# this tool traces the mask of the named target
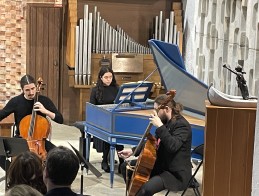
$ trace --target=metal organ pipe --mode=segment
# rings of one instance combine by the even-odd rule
[[[89,41],[88,36],[88,32],[90,32],[88,28],[89,28],[88,21],[89,20],[88,17],[89,16],[88,11],[88,5],[84,5],[84,14],[83,25],[84,23],[83,32],[83,43],[82,41],[83,45],[83,57],[82,55],[83,61],[82,67],[83,73],[83,77],[82,84],[85,85],[86,83],[87,72],[88,62],[88,45],[89,47],[88,43]]]
[[[87,63],[87,83],[84,83],[89,85],[90,84],[91,74],[91,59],[92,43],[92,13],[89,13],[89,17],[88,30],[89,30],[88,37],[88,49],[87,54],[88,52],[87,58],[88,56]]]
[[[107,22],[103,19],[98,11],[96,5],[94,8],[93,13],[89,13],[89,9],[88,5],[84,5],[84,18],[79,20],[79,25],[75,28],[76,33],[75,44],[76,45],[75,52],[75,84],[82,85],[91,85],[91,54],[94,53],[135,53],[150,54],[151,52],[150,47],[142,45],[138,43],[131,37],[118,25],[114,28]],[[177,32],[177,27],[174,23],[174,12],[171,10],[169,19],[167,18],[163,21],[163,12],[159,11],[159,16],[155,16],[153,34],[153,38],[161,40],[167,42],[172,43],[179,44],[179,40],[180,32]]]
[[[78,64],[79,60],[79,48],[77,47],[75,47],[75,84],[78,85],[79,83],[79,62]],[[78,46],[79,44],[79,26],[76,26],[75,32],[76,31],[75,35],[76,35],[75,41],[75,45]]]
[[[79,52],[78,63],[79,69],[78,67],[79,72],[78,77],[78,84],[80,85],[82,84],[82,80],[83,70],[82,71],[83,61],[82,63],[83,59],[83,44],[81,44],[79,43],[83,43],[83,19],[80,19],[79,24],[79,40],[78,44],[79,44]]]

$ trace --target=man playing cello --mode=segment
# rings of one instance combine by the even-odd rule
[[[0,112],[0,120],[1,120],[8,116],[12,113],[14,113],[15,124],[16,128],[15,137],[20,137],[20,131],[19,129],[21,120],[26,116],[31,114],[33,110],[37,112],[37,114],[38,114],[44,117],[48,117],[54,121],[58,123],[63,123],[63,118],[62,114],[58,111],[54,104],[48,97],[41,95],[38,96],[38,100],[36,103],[34,99],[36,95],[36,82],[34,78],[32,76],[28,75],[24,75],[21,79],[20,81],[20,85],[22,90],[21,94],[12,98]],[[4,169],[5,167],[5,158],[0,156],[0,167]],[[46,141],[46,149],[47,151],[55,145],[52,144],[48,141]]]
[[[155,134],[157,141],[157,146],[156,151],[157,157],[149,180],[142,185],[136,195],[140,196],[141,195],[149,196],[166,189],[173,191],[179,191],[185,189],[191,176],[192,171],[191,158],[191,146],[192,134],[191,127],[187,120],[180,114],[182,107],[173,100],[176,92],[174,90],[169,100],[167,95],[159,95],[155,100],[154,107],[155,111],[151,114],[149,119],[152,124],[157,127]],[[119,152],[120,156],[124,158],[127,158],[133,154],[134,149],[126,149]],[[126,180],[126,161],[121,165],[121,169],[125,182]],[[132,172],[128,171],[127,176],[131,178]],[[134,165],[137,161],[131,161],[130,165]]]

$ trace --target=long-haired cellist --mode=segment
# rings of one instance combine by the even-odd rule
[[[36,82],[34,78],[30,75],[24,75],[21,79],[20,81],[20,85],[22,90],[21,94],[12,98],[0,112],[0,120],[1,120],[13,113],[14,115],[15,124],[16,128],[15,137],[20,137],[20,131],[19,129],[21,120],[26,116],[31,114],[33,109],[36,113],[44,117],[48,117],[54,121],[58,123],[63,123],[63,117],[61,113],[59,112],[54,104],[51,100],[51,99],[45,96],[41,95],[38,96],[38,101],[36,102],[35,103],[34,99],[36,95]],[[0,167],[4,169],[5,169],[5,159],[4,157],[0,157]],[[47,151],[54,146],[54,145],[47,141],[46,142],[46,149]]]
[[[155,111],[151,114],[149,119],[153,126],[157,127],[155,134],[157,141],[156,153],[157,157],[149,180],[143,184],[137,193],[138,196],[141,195],[149,196],[166,189],[173,191],[178,191],[182,190],[186,187],[191,176],[192,169],[191,160],[191,146],[192,134],[191,127],[187,120],[181,115],[182,106],[174,101],[173,97],[168,102],[168,96],[164,94],[165,95],[159,95],[155,100],[154,107]],[[132,155],[134,149],[126,149],[120,152],[119,151],[120,156],[126,158]],[[121,171],[126,182],[126,161],[121,167]],[[128,171],[128,177],[131,178],[132,172]],[[135,165],[136,161],[132,161],[131,165]]]

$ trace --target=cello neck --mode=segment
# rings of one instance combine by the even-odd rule
[[[36,118],[37,114],[35,110],[34,112],[34,105],[38,100],[39,93],[42,87],[43,81],[41,77],[38,80],[38,85],[36,87],[36,93],[34,98],[34,102],[33,106],[32,111],[30,122],[28,133],[28,137],[32,137],[34,132]]]
[[[38,100],[38,92],[36,92],[36,93],[33,106],[32,111],[30,122],[30,124],[28,132],[28,136],[31,137],[33,136],[34,129],[35,125],[36,117],[37,114],[35,110],[34,112],[34,105]]]
[[[135,150],[134,151],[132,156],[134,156],[139,153],[141,148],[142,150],[142,147],[148,134],[149,134],[151,129],[153,125],[150,121],[142,137]]]

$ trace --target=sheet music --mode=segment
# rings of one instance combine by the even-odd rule
[[[113,111],[120,105],[127,100],[128,100],[129,96],[131,99],[133,97],[130,97],[141,85],[145,84],[147,86],[151,84],[152,84],[151,88],[147,90],[149,90],[149,94],[153,85],[153,83],[146,83],[147,79],[156,71],[158,70],[158,67],[150,73],[144,80],[140,83],[127,95],[126,96],[125,98],[120,101],[120,98],[118,98],[119,102],[117,106],[113,109]],[[115,102],[116,104],[116,100],[115,98]],[[120,93],[119,96],[121,96]],[[138,93],[137,91],[136,93]]]
[[[148,90],[148,87],[138,87],[137,89],[136,87],[136,91],[135,88],[127,88],[123,89],[122,93],[129,93],[133,91],[134,89],[135,91],[136,92],[143,92]],[[135,83],[126,83],[129,84],[137,84]]]

